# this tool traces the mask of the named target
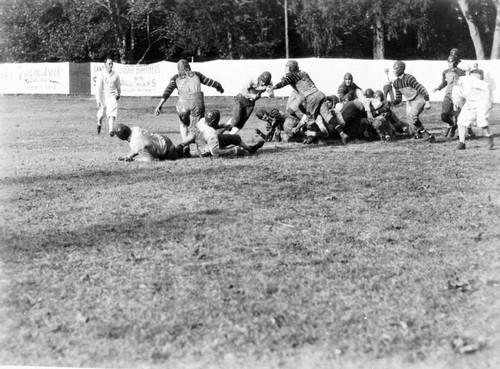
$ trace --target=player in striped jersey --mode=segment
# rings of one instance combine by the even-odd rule
[[[342,143],[346,144],[348,137],[344,132],[341,126],[336,119],[331,113],[325,101],[325,94],[317,88],[307,72],[299,70],[298,61],[290,60],[286,62],[285,71],[285,75],[278,84],[272,87],[272,90],[282,88],[289,85],[304,98],[301,103],[305,110],[307,115],[311,116],[315,121],[319,114],[323,119],[334,127],[339,133],[342,139]],[[328,129],[320,118],[317,122],[320,131],[317,135],[318,138],[325,138],[329,136]],[[292,115],[294,112],[290,112]]]
[[[176,108],[180,121],[180,132],[182,140],[181,145],[188,148],[190,143],[194,142],[195,136],[196,123],[202,118],[205,112],[205,108],[203,94],[201,90],[201,84],[214,88],[219,92],[223,94],[224,90],[220,83],[205,76],[201,73],[196,71],[192,71],[190,66],[187,60],[182,59],[177,63],[178,71],[170,80],[155,111],[156,116],[160,114],[163,105],[176,88],[178,92],[179,97]]]
[[[393,84],[395,91],[395,100],[393,105],[397,105],[402,102],[403,95],[407,101],[407,120],[408,124],[412,123],[417,130],[415,138],[424,137],[428,142],[435,142],[435,137],[426,130],[419,119],[420,115],[424,109],[430,109],[431,105],[429,99],[429,94],[425,87],[418,82],[413,75],[405,73],[405,63],[401,61],[395,61],[393,68],[393,72],[396,77]]]
[[[273,139],[278,142],[281,141],[281,133],[283,130],[283,124],[286,118],[287,114],[275,108],[268,110],[264,109],[260,109],[256,112],[256,116],[262,121],[266,122],[266,132],[265,134],[258,129],[256,129],[256,133],[267,141],[272,141]]]

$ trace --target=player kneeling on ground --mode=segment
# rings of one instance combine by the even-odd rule
[[[147,130],[140,127],[129,127],[123,124],[117,124],[114,130],[116,136],[121,140],[128,141],[130,148],[130,152],[124,157],[119,157],[118,160],[123,161],[140,161],[149,162],[161,160],[176,160],[178,157],[175,146],[169,138],[163,135],[150,132]]]
[[[466,150],[465,139],[467,130],[473,123],[477,123],[477,126],[483,129],[488,140],[487,149],[493,149],[493,138],[490,133],[488,120],[490,112],[492,108],[492,98],[490,89],[488,83],[472,76],[462,76],[458,81],[453,88],[452,95],[454,110],[456,111],[461,110],[457,120],[459,140],[458,150]]]
[[[398,135],[410,135],[410,129],[408,124],[401,122],[391,109],[388,101],[384,101],[384,93],[380,90],[376,90],[373,95],[370,102],[370,108],[374,119],[372,123],[373,128],[375,129],[381,140],[386,140],[391,141]]]
[[[219,128],[220,114],[219,110],[211,110],[206,113],[204,118],[201,119],[197,124],[198,133],[195,141],[198,148],[198,151],[201,156],[212,156],[245,155],[245,153],[253,154],[264,145],[264,140],[260,139],[255,145],[249,145],[244,142],[238,134],[217,133],[217,129]],[[178,148],[178,151],[182,151],[182,148]]]
[[[267,141],[271,141],[273,140],[277,142],[281,142],[281,135],[283,130],[283,126],[287,113],[282,112],[275,108],[268,110],[264,109],[260,109],[256,112],[256,116],[262,121],[266,122],[266,132],[265,134],[258,129],[255,130],[258,135],[262,137]]]

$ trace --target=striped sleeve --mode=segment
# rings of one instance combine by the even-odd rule
[[[400,89],[401,87],[401,81],[398,77],[393,83],[393,85],[395,92],[395,98],[393,102],[393,105],[397,105],[401,103],[402,101],[402,93]]]
[[[281,80],[281,81],[274,86],[274,89],[279,89],[291,84],[296,84],[301,79],[299,75],[297,74],[291,73],[287,73]]]
[[[220,83],[205,76],[201,73],[196,71],[197,72],[193,72],[200,78],[201,83],[210,87],[212,87],[218,90],[222,89],[222,87]]]
[[[429,95],[426,88],[417,81],[414,76],[409,74],[405,74],[403,78],[403,84],[414,88],[417,92],[419,94],[423,96],[425,101],[429,101]]]
[[[162,98],[166,100],[172,93],[177,87],[176,82],[176,80],[178,76],[178,74],[176,74],[170,79],[169,83],[166,88],[162,96]]]

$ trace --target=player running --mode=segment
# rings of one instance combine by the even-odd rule
[[[402,102],[403,95],[407,101],[406,111],[407,115],[407,122],[413,124],[417,131],[415,138],[419,138],[423,137],[430,142],[435,142],[435,137],[426,130],[419,119],[419,117],[423,110],[431,108],[428,91],[417,81],[413,75],[405,73],[406,64],[401,60],[394,62],[393,71],[395,78],[393,85],[395,90],[395,100],[393,104],[395,106]]]

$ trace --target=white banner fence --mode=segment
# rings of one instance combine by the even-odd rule
[[[393,60],[328,59],[308,58],[298,60],[300,68],[309,73],[319,89],[328,95],[335,94],[347,71],[354,75],[354,82],[362,88],[382,89],[385,77],[384,68],[388,68],[392,72]],[[27,63],[25,64],[0,64],[0,94],[70,94],[70,63]],[[272,73],[274,83],[278,83],[285,73],[286,59],[275,59],[271,60],[221,60],[198,63],[191,63],[191,68],[221,83],[225,90],[223,96],[234,96],[240,91],[244,82],[250,77],[268,71]],[[122,96],[161,96],[171,77],[177,73],[177,64],[172,62],[160,62],[146,65],[132,65],[115,63],[115,68],[122,79]],[[447,61],[434,61],[416,60],[406,62],[406,72],[412,74],[429,92],[431,101],[441,101],[444,95],[444,90],[433,93],[432,89],[440,84],[443,70],[447,68]],[[496,89],[500,82],[500,60],[479,61],[479,68],[484,71],[485,79],[491,86],[494,96],[494,102],[500,103],[500,89]],[[90,79],[89,94],[94,94],[96,77],[103,67],[103,63],[90,63]],[[203,85],[202,89],[206,96],[222,96],[214,89]],[[288,86],[275,92],[276,96],[288,96],[292,88]],[[466,59],[458,66],[464,68],[470,65],[474,62]]]

